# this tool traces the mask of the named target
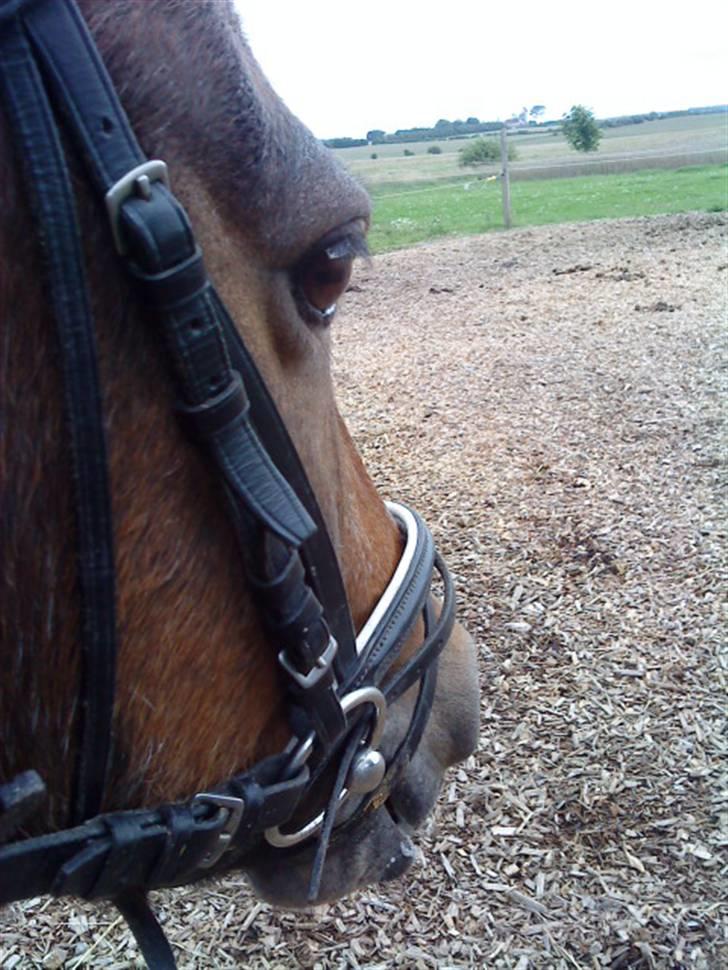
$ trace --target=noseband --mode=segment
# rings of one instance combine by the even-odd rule
[[[147,890],[187,883],[241,864],[264,842],[283,851],[307,840],[318,839],[310,894],[315,899],[327,845],[384,803],[420,743],[434,696],[438,656],[450,636],[454,619],[453,585],[423,519],[403,505],[387,505],[402,534],[403,553],[390,583],[359,635],[355,636],[341,575],[316,499],[281,418],[235,326],[209,280],[186,213],[171,191],[165,163],[144,157],[74,0],[0,0],[0,89],[25,175],[35,218],[42,227],[49,288],[59,337],[75,491],[83,669],[72,827],[43,837],[7,841],[45,796],[44,784],[35,772],[25,772],[0,788],[0,904],[45,893],[113,899],[129,922],[151,967],[174,967],[170,948],[146,903]],[[115,248],[163,339],[178,399],[177,413],[217,477],[268,638],[275,647],[289,703],[292,738],[286,749],[190,800],[149,809],[100,814],[111,750],[116,654],[115,577],[106,449],[93,328],[72,191],[56,117],[62,117],[84,160],[94,190],[105,202]],[[414,684],[418,691],[409,725],[395,752],[386,759],[379,749],[389,706]],[[327,806],[310,819],[300,821],[308,794],[331,785]],[[425,639],[413,654],[397,665],[403,646],[421,618]],[[437,616],[429,593],[434,573],[440,575],[444,600]],[[338,809],[348,800],[347,819],[336,826]]]

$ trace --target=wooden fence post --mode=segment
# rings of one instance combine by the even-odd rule
[[[505,124],[500,131],[500,141],[502,168],[501,177],[502,191],[503,217],[505,228],[512,228],[509,173],[508,162],[507,135]]]

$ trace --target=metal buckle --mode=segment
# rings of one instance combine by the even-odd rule
[[[205,869],[213,867],[229,847],[231,842],[237,831],[245,808],[245,801],[240,798],[212,793],[203,792],[195,795],[191,801],[216,806],[221,813],[225,813],[222,827],[217,836],[217,843],[208,851],[199,864],[201,868]]]
[[[307,674],[301,674],[291,662],[286,654],[285,650],[281,650],[278,655],[279,663],[303,690],[312,689],[330,670],[338,649],[338,644],[334,637],[330,635],[328,644],[321,656],[317,658],[315,665]]]
[[[367,754],[375,750],[383,735],[386,720],[387,704],[384,696],[376,687],[364,687],[351,692],[340,701],[345,715],[357,707],[370,702],[376,709],[376,719],[367,747],[362,750],[361,754]],[[282,832],[279,825],[269,828],[264,833],[266,841],[271,845],[278,848],[285,848],[299,843],[315,835],[324,823],[325,811],[323,811],[313,819],[296,831],[289,833]],[[351,793],[351,789],[347,787],[343,789],[339,798],[338,809],[344,803]],[[310,753],[310,746],[306,751],[306,758]],[[302,744],[307,745],[308,739]]]
[[[376,748],[381,740],[386,722],[387,704],[386,699],[380,690],[372,686],[359,688],[342,698],[341,705],[344,713],[348,715],[350,711],[363,704],[370,703],[376,708],[376,719],[369,743],[369,748]]]
[[[115,247],[118,253],[123,256],[127,251],[119,227],[119,211],[124,202],[133,195],[148,200],[151,196],[151,182],[162,181],[168,189],[170,187],[168,171],[165,161],[159,160],[149,160],[126,173],[108,190],[105,196],[105,201]]]

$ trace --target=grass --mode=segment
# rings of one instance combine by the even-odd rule
[[[670,170],[646,170],[621,174],[585,176],[572,178],[515,181],[511,183],[513,225],[518,226],[675,213],[687,211],[725,211],[728,207],[728,165],[713,165]],[[436,183],[414,189],[388,186],[371,187],[374,204],[374,216],[369,240],[374,253],[401,248],[440,236],[476,234],[503,228],[500,182],[473,178],[455,183]]]

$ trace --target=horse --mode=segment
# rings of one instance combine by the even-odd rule
[[[156,959],[143,901],[147,888],[193,880],[233,865],[246,871],[260,895],[278,905],[302,906],[403,874],[411,860],[410,834],[432,811],[444,772],[474,751],[478,728],[478,688],[472,639],[458,623],[445,624],[445,607],[417,575],[403,581],[416,609],[391,588],[427,561],[427,531],[414,513],[381,500],[337,411],[331,368],[337,304],[346,291],[355,258],[365,252],[371,205],[365,192],[274,94],[250,51],[231,2],[173,0],[5,0],[0,5],[0,40],[10,33],[40,61],[22,74],[44,86],[67,185],[73,187],[96,364],[80,382],[80,420],[95,412],[87,392],[95,372],[100,402],[96,450],[76,446],[72,397],[48,271],[56,229],[38,225],[39,208],[66,211],[47,186],[50,149],[31,165],[13,127],[29,115],[6,75],[0,107],[0,658],[0,902],[19,897],[10,884],[31,869],[32,845],[46,861],[58,850],[59,872],[44,872],[40,891],[115,898],[152,962]],[[230,384],[204,401],[179,404],[182,364],[167,364],[167,332],[152,319],[172,299],[170,278],[126,266],[121,256],[134,213],[157,204],[187,213],[205,262],[193,242],[183,276],[209,313],[235,321],[220,344],[223,357],[241,361]],[[84,105],[57,105],[74,85],[81,54],[94,66],[98,97],[121,100],[93,117],[101,157],[128,119],[146,161],[106,193],[107,217],[72,118]],[[111,659],[83,640],[97,591],[85,598],[80,545],[88,509],[78,497],[85,477],[106,483],[109,545],[89,543],[94,567],[107,551],[106,620]],[[211,475],[211,456],[234,425],[277,499],[245,480],[231,519],[231,473]],[[380,645],[344,647],[353,634],[383,624],[383,592],[392,599]],[[322,647],[298,654],[299,642],[278,650],[293,629],[303,639],[323,630]],[[164,834],[143,866],[136,848],[151,830]],[[66,270],[57,272],[56,287],[69,287]],[[223,792],[214,786],[233,777],[241,780]],[[323,542],[325,561],[307,548]],[[181,313],[177,290],[169,320]],[[295,787],[284,813],[276,806]],[[67,18],[57,45],[58,16]]]

